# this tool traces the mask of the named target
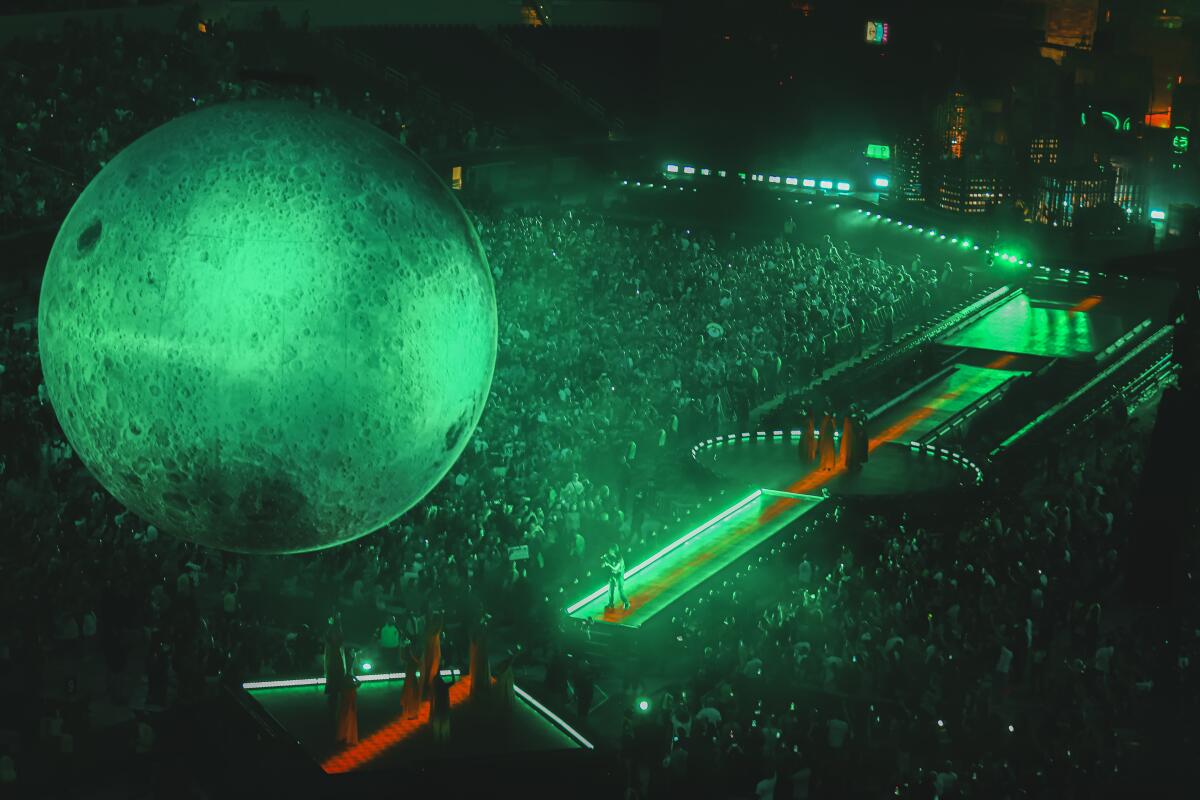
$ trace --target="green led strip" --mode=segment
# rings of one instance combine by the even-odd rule
[[[580,733],[572,727],[561,718],[522,689],[514,684],[514,692],[528,704],[540,712],[567,733],[586,749],[595,750],[594,745]]]
[[[1169,334],[1173,328],[1169,325],[1165,326],[1149,337],[1120,359],[1111,365],[1066,398],[1035,418],[1009,437],[989,454],[991,458],[1005,450],[1022,437],[1049,419],[1107,378],[1142,352]]]
[[[858,209],[854,212],[862,214],[869,218],[873,216],[877,220],[884,220],[887,224],[894,223],[918,234],[924,234],[931,237],[937,236],[939,241],[944,241],[950,245],[957,245],[964,249],[980,250],[979,245],[974,245],[968,238],[949,237],[945,234],[940,234],[935,230],[931,228],[927,230],[923,227],[905,223],[901,220],[894,220],[890,217],[884,218],[883,215],[866,209]],[[1042,266],[1038,267],[1032,259],[1026,260],[1010,254],[994,251],[989,248],[984,250],[985,254],[993,256],[1005,262],[1025,267],[1029,269],[1039,268],[1043,271],[1050,271],[1050,267]],[[1073,281],[1079,283],[1087,283],[1090,279],[1089,270],[1060,268],[1060,272],[1068,274]]]
[[[667,546],[652,556],[626,572],[624,576],[625,580],[629,579],[708,529],[727,518],[761,496],[763,490],[759,489],[738,503],[722,512],[717,516]],[[607,584],[565,609],[569,616],[587,604],[602,596],[608,589]]]

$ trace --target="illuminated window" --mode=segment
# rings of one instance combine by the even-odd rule
[[[787,177],[785,183],[790,186],[794,186],[798,185],[799,180],[795,177]]]
[[[689,175],[693,175],[696,171],[695,167],[691,166],[685,166],[683,169],[683,173]]]
[[[837,187],[838,191],[850,191],[850,184],[847,182],[838,182]]]
[[[819,184],[820,188],[825,189],[833,189],[833,182],[829,180],[822,180]]]
[[[459,191],[462,187],[462,166],[453,166],[451,170],[451,188]]]
[[[808,178],[804,178],[802,182],[802,186],[809,188],[813,188],[817,185],[815,179]]]
[[[779,184],[781,181],[781,177],[772,175],[768,177],[768,182],[774,184]]]
[[[680,170],[679,166],[675,164],[668,164],[666,167],[666,171],[669,173],[678,173]]]

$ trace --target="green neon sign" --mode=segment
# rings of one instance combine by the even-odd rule
[[[866,157],[883,160],[890,160],[890,146],[882,144],[867,144]]]
[[[1119,118],[1113,113],[1106,111],[1102,111],[1100,115],[1112,124],[1114,130],[1119,130],[1121,125]]]

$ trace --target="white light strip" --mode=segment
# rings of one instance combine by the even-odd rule
[[[561,718],[526,692],[520,687],[514,684],[514,690],[517,695],[560,727],[585,748],[591,750],[595,749],[593,744]]]
[[[689,541],[694,537],[740,510],[763,494],[761,490],[757,490],[738,503],[669,545],[641,563],[626,572],[624,576],[626,580],[634,576],[648,566]],[[579,609],[603,595],[609,588],[605,585],[566,609],[566,614],[572,614]]]
[[[248,690],[313,686],[322,686],[326,685],[326,678],[315,678],[291,679],[243,682],[242,688]],[[395,680],[401,680],[406,677],[406,673],[392,673],[364,674],[356,676],[360,682],[375,682]],[[457,669],[443,669],[439,674],[443,676],[461,676],[461,671]]]

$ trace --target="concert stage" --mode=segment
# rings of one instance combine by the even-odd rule
[[[749,487],[750,495],[625,572],[625,588],[631,608],[609,607],[607,585],[599,587],[567,608],[567,614],[580,622],[602,623],[637,630],[689,593],[777,535],[822,503],[826,496],[849,496],[910,494],[979,485],[983,473],[972,460],[944,449],[917,443],[920,433],[954,415],[1019,373],[1005,370],[1014,357],[1009,356],[983,367],[960,365],[880,411],[870,427],[878,433],[869,440],[870,463],[855,473],[841,467],[826,471],[799,460],[799,430],[746,432],[711,438],[691,448],[697,463],[735,487]]]
[[[762,544],[823,502],[824,498],[797,494],[790,495],[757,490],[712,519],[685,534],[657,553],[625,572],[625,589],[631,608],[606,608],[608,597],[607,586],[601,587],[566,609],[575,620],[603,622],[628,628],[640,628],[683,596]]]
[[[468,700],[471,677],[443,669],[442,674],[458,677],[450,691],[451,705],[450,742],[435,742],[429,723],[429,703],[424,704],[417,720],[408,720],[401,715],[401,692],[405,679],[404,673],[362,675],[357,697],[359,744],[349,747],[336,744],[322,678],[281,681],[248,682],[242,685],[251,698],[326,774],[332,774],[422,766],[431,761],[590,749],[594,749],[591,743],[519,686],[511,713],[503,714],[490,708],[475,708]]]

